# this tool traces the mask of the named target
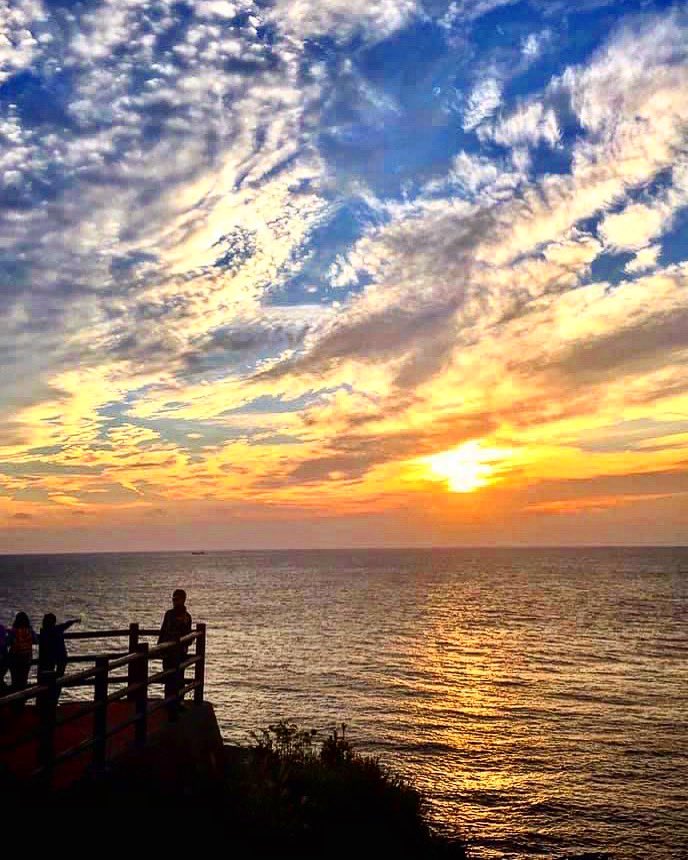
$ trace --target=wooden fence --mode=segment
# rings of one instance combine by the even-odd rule
[[[10,744],[12,750],[24,744],[37,744],[37,767],[31,772],[32,777],[49,779],[55,768],[62,763],[91,751],[93,769],[102,769],[107,759],[107,741],[133,725],[135,743],[142,746],[147,741],[150,715],[165,707],[170,722],[176,720],[183,698],[192,692],[194,705],[203,704],[206,643],[206,624],[197,624],[194,631],[176,641],[152,645],[140,639],[159,635],[157,630],[141,629],[138,624],[132,624],[126,629],[65,633],[65,639],[84,640],[129,637],[128,651],[75,655],[68,658],[68,666],[92,662],[92,667],[58,677],[55,672],[39,672],[35,683],[23,690],[0,697],[0,715],[6,709],[21,710],[25,704],[34,701],[38,710],[38,725],[12,738]],[[76,720],[82,720],[91,714],[93,719],[91,736],[69,748],[56,752],[55,739],[58,728]],[[69,709],[57,707],[61,690],[76,687],[93,687],[92,699]],[[114,702],[129,701],[131,711],[125,719],[112,725],[108,719],[108,707]],[[164,696],[154,699],[149,697],[150,687],[164,684]],[[184,672],[193,667],[193,680],[187,681]],[[164,661],[162,670],[152,666],[153,661]],[[0,751],[9,749],[0,736]]]

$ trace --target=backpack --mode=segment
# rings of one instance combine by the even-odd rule
[[[10,647],[10,652],[15,656],[31,659],[33,652],[33,636],[31,628],[27,627],[19,627],[13,629],[14,638]]]

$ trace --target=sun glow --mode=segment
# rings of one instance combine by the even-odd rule
[[[422,458],[422,462],[430,467],[431,472],[447,480],[449,491],[459,493],[469,493],[488,485],[498,479],[495,473],[495,463],[509,454],[509,450],[481,446],[478,441],[469,441],[451,450],[435,455]]]

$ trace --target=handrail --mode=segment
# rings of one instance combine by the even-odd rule
[[[95,667],[57,677],[55,672],[39,672],[38,682],[21,691],[0,697],[0,708],[36,700],[39,714],[39,727],[14,738],[10,745],[0,745],[0,749],[15,748],[37,740],[39,766],[32,774],[50,782],[55,767],[64,761],[91,750],[95,769],[102,768],[107,758],[107,740],[134,724],[137,745],[147,742],[148,717],[162,708],[167,708],[169,721],[176,720],[179,705],[186,695],[193,692],[194,704],[203,704],[205,674],[206,624],[197,624],[195,630],[177,640],[150,645],[139,641],[140,636],[158,635],[158,631],[143,629],[132,623],[127,630],[94,631],[66,634],[70,639],[90,639],[129,636],[129,652],[112,654],[82,655],[67,662],[95,661]],[[93,734],[69,749],[55,752],[55,734],[57,727],[93,715]],[[61,690],[73,686],[92,686],[94,690],[93,700],[72,712],[58,714],[58,698]],[[108,705],[125,699],[134,704],[134,714],[114,725],[107,725]],[[165,684],[165,694],[162,700],[149,700],[148,692],[152,684]],[[163,670],[152,673],[148,670],[151,662],[163,658]],[[194,681],[185,682],[184,672],[194,666]],[[115,675],[112,670],[127,667],[127,675]],[[194,652],[187,656],[187,649],[195,643]],[[115,685],[120,688],[112,692],[109,688]]]
[[[27,700],[31,698],[37,698],[38,695],[47,691],[47,687],[41,685],[37,683],[29,686],[24,690],[17,691],[13,693],[10,693],[0,698],[0,705],[5,705]]]
[[[77,640],[111,638],[122,638],[128,636],[130,632],[130,628],[122,629],[107,630],[101,631],[66,631],[64,634],[65,639]]]
[[[155,659],[158,654],[168,651],[180,645],[186,645],[201,638],[205,638],[205,625],[197,623],[197,630],[182,637],[178,640],[160,643],[148,650],[148,659]],[[143,656],[139,653],[127,653],[110,660],[112,655],[102,654],[94,656],[78,655],[74,658],[69,658],[68,662],[84,662],[107,658],[109,670],[119,668],[139,659]],[[60,677],[55,682],[59,689],[96,677],[103,669],[96,667]],[[0,697],[0,705],[34,698],[47,690],[37,684],[30,686],[23,690]],[[89,631],[72,634],[66,633],[64,637],[79,638],[102,638],[113,635],[118,636],[131,634],[128,628],[124,634],[121,630],[107,631]],[[138,631],[144,635],[157,635],[157,631]],[[31,662],[38,663],[38,658]]]
[[[66,631],[64,634],[65,639],[75,640],[92,639],[117,638],[123,638],[129,636],[131,628],[116,628],[116,629],[97,631]],[[139,628],[139,635],[146,636],[155,636],[159,635],[159,629],[149,628]]]
[[[112,637],[121,638],[131,635],[131,629],[124,630],[120,629],[106,631],[82,631],[73,633],[65,632],[65,639],[91,639]],[[70,655],[67,660],[68,664],[94,662],[97,656],[102,656],[114,660],[125,657],[132,657],[132,652],[131,651],[105,652],[94,655],[86,655],[82,654]],[[172,647],[173,643],[157,643],[151,650],[158,654]],[[151,629],[139,629],[138,636],[158,636],[160,631]],[[190,643],[198,637],[198,632],[193,632],[181,638],[181,643]],[[39,665],[39,658],[32,659],[32,665]]]

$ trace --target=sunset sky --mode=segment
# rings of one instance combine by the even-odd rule
[[[106,0],[0,0],[0,552],[389,545],[688,543],[688,3],[440,0]]]

